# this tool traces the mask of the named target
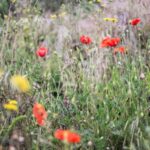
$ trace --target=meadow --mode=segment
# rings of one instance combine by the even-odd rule
[[[37,0],[22,1],[16,0],[10,0],[11,4],[9,5],[2,0],[0,3],[0,11],[1,15],[0,20],[0,150],[150,150],[150,12],[150,0],[91,0],[69,1],[59,4],[59,7],[51,8],[52,4],[48,2],[44,4]]]

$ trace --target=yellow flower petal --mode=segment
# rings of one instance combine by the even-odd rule
[[[110,19],[108,18],[103,18],[104,21],[108,21]]]
[[[105,4],[101,4],[101,7],[105,8],[107,5]]]
[[[103,18],[104,21],[117,22],[118,22],[118,19],[116,18]]]
[[[19,91],[24,93],[29,91],[31,88],[30,84],[27,78],[23,76],[19,75],[15,75],[11,77],[10,82],[13,88],[17,89]]]
[[[3,107],[8,110],[17,111],[18,111],[18,106],[17,105],[9,104],[4,104]]]
[[[89,1],[89,4],[93,4],[93,1]]]
[[[112,18],[112,22],[118,22],[118,19],[116,18]]]
[[[11,99],[7,100],[10,101],[8,103],[13,105],[17,105],[19,103],[15,100],[9,100]]]
[[[100,3],[101,1],[102,0],[97,0],[95,1]]]
[[[51,15],[50,18],[52,19],[56,19],[57,17],[57,15]]]
[[[66,12],[63,12],[59,14],[59,17],[64,17],[66,14]]]

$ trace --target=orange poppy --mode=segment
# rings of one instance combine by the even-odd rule
[[[60,140],[65,141],[69,143],[79,143],[81,139],[80,135],[77,134],[77,133],[69,131],[70,130],[65,130],[59,129],[55,131],[54,136],[56,138]]]
[[[129,23],[134,26],[140,23],[141,21],[141,19],[140,18],[137,18],[130,20]]]
[[[43,105],[39,104],[40,103],[35,103],[33,107],[33,111],[32,109],[33,113],[34,117],[35,117],[38,124],[38,125],[42,126],[45,125],[45,120],[47,117],[47,113]]]
[[[114,49],[114,54],[115,54],[119,52],[122,54],[125,54],[126,52],[126,51],[125,47],[121,46]]]

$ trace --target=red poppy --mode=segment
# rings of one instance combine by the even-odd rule
[[[114,47],[118,45],[120,41],[120,38],[111,38],[111,39],[108,43],[110,47]]]
[[[92,39],[88,36],[83,35],[80,37],[80,41],[83,45],[84,44],[88,45],[92,43]]]
[[[41,126],[45,125],[45,120],[47,117],[47,113],[43,105],[39,104],[40,103],[35,103],[33,107],[33,111],[32,109],[33,113],[33,114],[36,119],[37,123]]]
[[[80,137],[81,136],[76,133],[72,132],[68,130],[65,130],[59,129],[55,131],[54,136],[56,138],[60,140],[65,141],[69,143],[79,143],[81,139]]]
[[[102,40],[101,45],[100,47],[102,48],[105,47],[108,47],[108,42],[110,39],[110,37],[106,37]]]
[[[141,21],[141,19],[140,18],[137,18],[130,20],[129,23],[134,26],[140,23]]]
[[[125,51],[125,47],[121,46],[119,47],[114,49],[114,54],[118,53],[119,51],[121,54],[125,54],[126,50]]]
[[[40,47],[36,52],[37,56],[41,57],[45,57],[48,52],[48,49],[45,47]]]
[[[120,38],[113,38],[107,37],[103,39],[100,46],[101,48],[106,47],[114,47],[118,45],[120,41]]]

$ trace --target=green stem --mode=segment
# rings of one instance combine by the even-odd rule
[[[26,117],[25,115],[20,115],[22,116],[19,116],[15,118],[14,119],[8,128],[6,132],[6,134],[9,134],[13,129],[17,123],[27,118]]]
[[[70,150],[70,145],[67,143],[65,143],[64,148],[64,150]]]
[[[22,116],[19,116],[13,119],[12,123],[11,123],[7,129],[3,131],[5,134],[4,138],[5,136],[6,138],[13,129],[16,125],[17,123],[27,118],[26,117],[25,115],[20,115]]]

